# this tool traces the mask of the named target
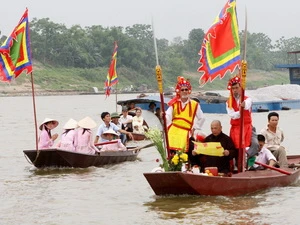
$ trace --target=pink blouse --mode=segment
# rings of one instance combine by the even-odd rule
[[[59,149],[70,151],[74,151],[76,150],[77,142],[77,131],[76,131],[72,129],[68,133],[64,133],[61,135],[61,139],[58,145],[57,145]]]
[[[103,145],[102,149],[100,150],[103,151],[123,151],[128,149],[122,144],[121,139],[117,139],[118,141],[118,142],[110,144]]]
[[[88,154],[94,154],[100,151],[94,146],[93,139],[93,135],[91,130],[86,130],[83,135],[83,130],[84,129],[80,128],[77,133],[77,143],[76,152],[78,152]]]
[[[54,141],[50,138],[48,133],[44,128],[43,126],[43,129],[40,134],[38,145],[38,149],[48,149],[52,147],[54,143]]]

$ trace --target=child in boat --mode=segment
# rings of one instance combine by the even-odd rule
[[[93,140],[93,136],[92,131],[91,129],[95,128],[97,125],[94,120],[93,120],[89,117],[85,117],[85,118],[79,121],[78,124],[79,128],[77,134],[77,143],[76,152],[78,152],[88,154],[94,154],[98,152],[100,151],[95,146]]]
[[[57,146],[60,149],[70,151],[74,151],[76,150],[77,142],[77,132],[75,129],[78,127],[77,122],[77,121],[71,118],[70,118],[64,126],[63,128],[64,130],[63,134],[61,135],[61,139]]]
[[[59,123],[58,121],[53,119],[47,118],[45,118],[41,125],[40,124],[39,128],[41,131],[39,138],[38,144],[38,148],[39,150],[44,149],[48,149],[52,147],[54,143],[55,140],[57,139],[58,135],[57,133],[52,135],[51,134],[51,130],[57,127]]]
[[[108,141],[110,142],[114,140],[116,140],[116,142],[105,144],[103,146],[101,150],[102,151],[124,151],[128,149],[122,144],[121,139],[118,139],[119,136],[118,135],[115,131],[110,129],[110,130],[105,131],[103,134]]]
[[[269,165],[270,166],[276,166],[277,162],[275,157],[271,152],[271,151],[266,148],[265,145],[265,138],[262,134],[258,134],[257,137],[259,145],[259,149],[256,157],[255,162],[258,162]],[[257,169],[264,169],[263,167],[261,168],[256,164],[254,164],[253,167]]]

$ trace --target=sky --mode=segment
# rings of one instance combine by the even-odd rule
[[[0,27],[1,35],[9,35],[17,24],[21,17],[27,6],[29,13],[29,21],[33,18],[48,18],[55,23],[64,24],[69,28],[73,25],[81,25],[82,27],[96,25],[102,25],[103,27],[120,26],[124,27],[136,24],[147,24],[151,25],[153,20],[156,38],[165,38],[171,41],[177,36],[187,40],[189,32],[193,29],[201,28],[206,32],[211,25],[214,19],[225,4],[227,0],[123,0],[86,0],[82,1],[74,0],[53,0],[49,1],[41,0],[11,0],[1,4],[0,23]],[[289,0],[285,1],[273,0],[237,0],[237,7],[239,26],[239,30],[244,30],[245,16],[245,11],[247,11],[248,31],[252,33],[264,33],[274,41],[282,37],[286,39],[294,37],[300,37],[299,20],[298,12],[300,5],[300,0]]]

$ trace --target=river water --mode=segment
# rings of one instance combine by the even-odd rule
[[[74,225],[111,224],[152,224],[275,224],[299,224],[300,198],[300,182],[287,187],[275,188],[254,194],[240,197],[178,196],[160,197],[156,196],[143,176],[143,172],[148,172],[159,165],[154,161],[160,156],[154,147],[142,150],[137,161],[99,168],[77,169],[49,169],[39,170],[34,168],[24,157],[22,150],[35,148],[35,136],[32,97],[0,97],[0,134],[1,139],[0,156],[0,225],[29,225],[40,224],[47,225],[70,224]],[[106,100],[104,95],[75,95],[73,96],[36,96],[36,103],[37,118],[40,123],[46,116],[59,120],[60,124],[53,132],[61,133],[64,124],[70,117],[79,120],[88,115],[100,124],[100,112],[107,111],[112,112],[116,110],[114,94]],[[280,111],[280,126],[285,132],[286,138],[283,144],[288,150],[288,154],[300,154],[300,125],[299,121],[300,110]],[[206,114],[205,131],[209,133],[210,122],[214,119],[221,120],[224,132],[229,133],[229,120],[228,115]],[[259,131],[267,123],[267,113],[255,113],[253,117],[255,125]],[[119,100],[135,97],[135,95],[118,95]]]

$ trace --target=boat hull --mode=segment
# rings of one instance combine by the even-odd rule
[[[144,173],[144,175],[156,195],[181,195],[185,194],[194,195],[207,195],[214,196],[218,195],[227,196],[235,196],[248,194],[274,187],[281,187],[289,185],[295,182],[299,179],[300,171],[299,169],[294,170],[286,167],[285,171],[291,172],[291,175],[286,175],[273,170],[268,170],[248,171],[241,173],[235,174],[231,177],[209,176],[197,174],[178,172],[168,172],[148,173]],[[300,159],[300,156],[294,156],[289,158],[289,163],[298,163]]]
[[[134,142],[135,141],[139,141],[146,140],[147,139],[145,135],[143,134],[131,133],[133,137]]]
[[[33,165],[38,168],[51,167],[64,167],[85,168],[93,166],[98,167],[110,164],[114,164],[123,162],[128,161],[132,161],[136,160],[139,153],[139,148],[134,148],[126,151],[116,151],[102,152],[99,154],[91,155],[57,149],[48,149],[39,151],[33,150],[25,150],[23,151]]]

